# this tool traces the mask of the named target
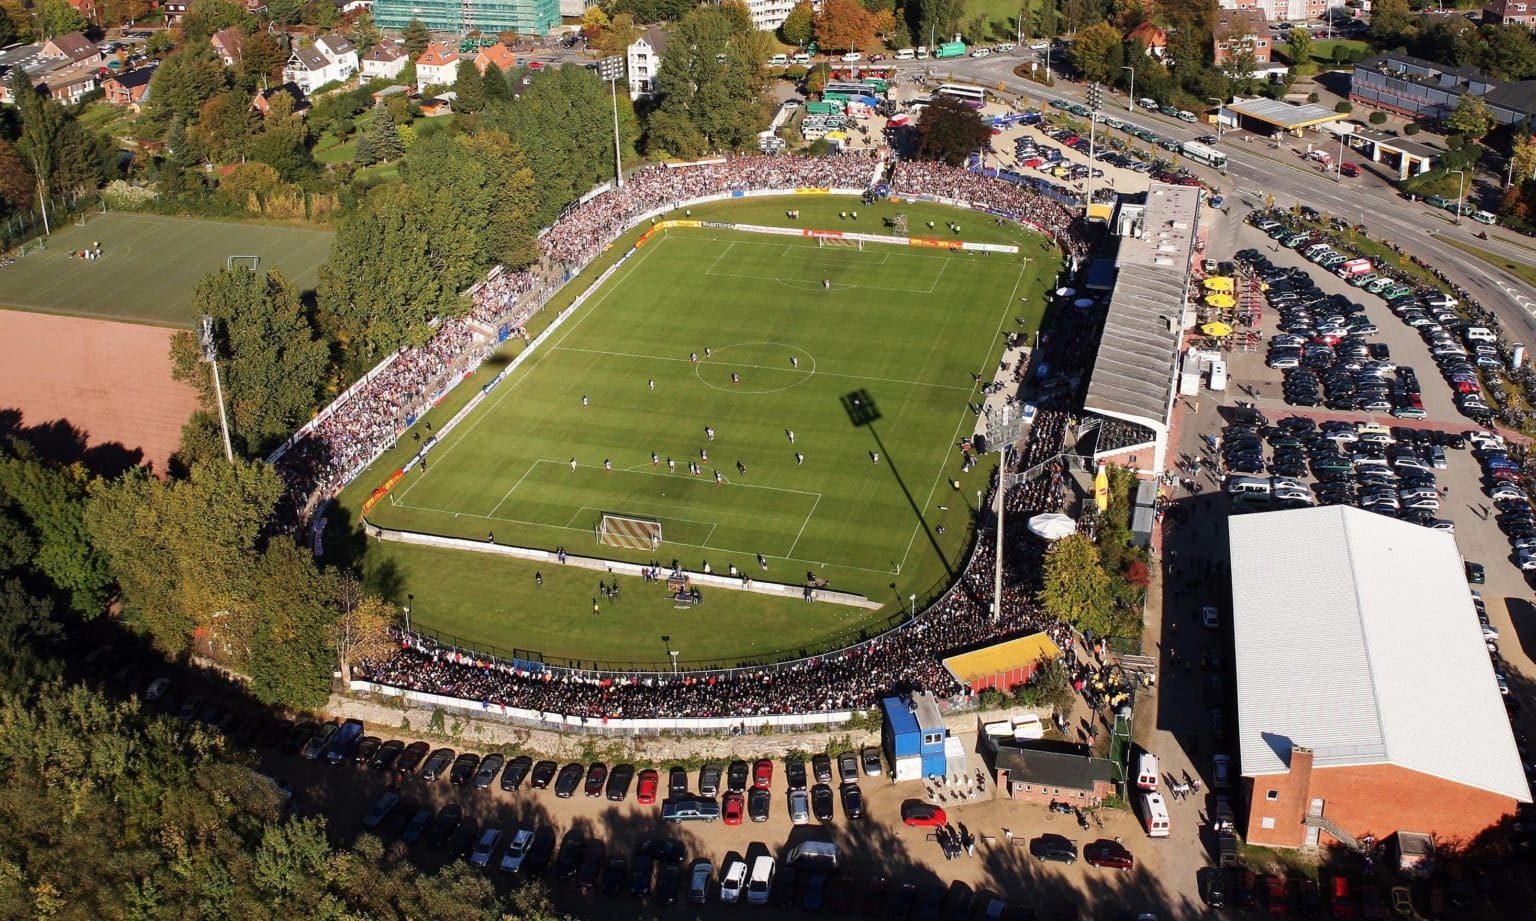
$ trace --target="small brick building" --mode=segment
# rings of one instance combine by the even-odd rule
[[[991,766],[995,785],[1000,795],[1016,800],[1034,802],[1044,805],[1056,801],[1084,807],[1096,805],[1116,792],[1113,762],[1094,756],[1088,745],[1055,740],[1015,740],[982,735],[983,754]]]
[[[1352,508],[1335,506],[1237,516],[1230,521],[1239,749],[1248,810],[1246,838],[1252,844],[1277,847],[1308,847],[1404,833],[1427,833],[1443,844],[1467,844],[1531,799],[1453,535]]]

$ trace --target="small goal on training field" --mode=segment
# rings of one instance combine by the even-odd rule
[[[662,541],[662,526],[658,520],[607,513],[603,513],[595,529],[595,535],[598,543],[627,549],[642,550],[655,550]]]
[[[226,259],[226,268],[243,267],[248,269],[254,272],[259,270],[260,264],[260,256],[256,255],[228,255]]]

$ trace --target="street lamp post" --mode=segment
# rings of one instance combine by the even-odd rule
[[[1223,135],[1223,122],[1224,100],[1217,97],[1207,97],[1209,101],[1213,101],[1217,103],[1217,113],[1216,122],[1218,131],[1217,136],[1219,143]]]
[[[909,608],[910,616],[915,617],[915,593],[909,595]]]
[[[211,366],[223,444],[227,462],[233,463],[233,452],[218,363],[217,346],[214,334],[214,322],[211,316],[205,315],[200,318],[199,333],[203,359]]]
[[[1090,115],[1090,147],[1084,209],[1084,220],[1088,220],[1093,199],[1093,163],[1097,162],[1095,158],[1097,113],[1102,100],[1102,88],[1100,84],[1094,83],[1088,87],[1086,94]]]
[[[601,78],[610,82],[612,102],[616,176],[616,187],[623,188],[623,178],[620,133],[616,91],[617,81],[624,71],[625,63],[622,57],[616,55],[601,59],[598,63],[598,73]]]
[[[1343,154],[1345,135],[1341,131],[1338,136],[1339,145],[1338,156],[1336,164],[1336,181],[1342,183],[1342,176]]]
[[[414,599],[414,595],[408,593],[407,598],[407,605],[403,608],[403,612],[405,621],[405,630],[407,634],[411,633],[411,616]]]
[[[676,650],[669,650],[669,654],[672,662],[672,670],[674,675],[678,673],[678,658],[680,651]]]
[[[1465,172],[1462,170],[1450,170],[1458,175],[1458,196],[1454,222],[1458,225],[1462,223],[1462,210],[1464,199],[1464,188]]]
[[[1129,112],[1134,112],[1135,108],[1135,97],[1134,93],[1135,75],[1135,67],[1128,65],[1123,65],[1121,69],[1131,71],[1131,76],[1127,107]]]

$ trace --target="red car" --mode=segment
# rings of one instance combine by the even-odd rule
[[[770,789],[773,775],[773,762],[768,759],[760,759],[755,763],[753,771],[753,784],[755,788],[766,790]]]
[[[656,796],[659,783],[659,776],[657,771],[653,769],[645,769],[638,774],[637,797],[637,803],[649,805],[656,803]]]
[[[1134,868],[1134,858],[1124,846],[1114,840],[1102,839],[1086,845],[1083,849],[1084,859],[1090,866],[1128,871]]]
[[[1340,173],[1344,176],[1353,178],[1360,176],[1360,170],[1357,165],[1350,163],[1343,163],[1340,167]]]
[[[1271,874],[1264,877],[1267,893],[1266,901],[1269,914],[1283,918],[1288,912],[1288,897],[1285,880],[1281,876]]]
[[[947,822],[947,814],[942,808],[917,800],[909,800],[903,803],[901,811],[903,823],[910,827],[937,827],[944,826]]]
[[[1355,916],[1355,905],[1350,893],[1350,888],[1347,878],[1342,876],[1335,876],[1332,880],[1330,907],[1333,918],[1339,921],[1351,921]]]
[[[723,799],[722,812],[724,824],[728,826],[738,826],[742,824],[743,817],[744,795],[740,792],[728,792]]]

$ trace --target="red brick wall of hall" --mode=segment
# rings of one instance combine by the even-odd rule
[[[1325,800],[1324,816],[1357,838],[1369,834],[1382,841],[1397,831],[1431,832],[1441,844],[1466,843],[1514,811],[1516,800],[1393,765],[1369,765],[1351,767],[1313,768],[1305,799],[1288,810],[1283,803],[1266,801],[1267,790],[1276,789],[1284,799],[1304,791],[1292,790],[1288,775],[1263,776],[1252,779],[1251,817],[1248,825],[1251,843],[1284,846],[1301,846],[1306,829],[1282,818],[1271,832],[1260,829],[1261,814],[1304,815],[1312,798]],[[1321,833],[1324,844],[1331,838],[1326,832]]]

